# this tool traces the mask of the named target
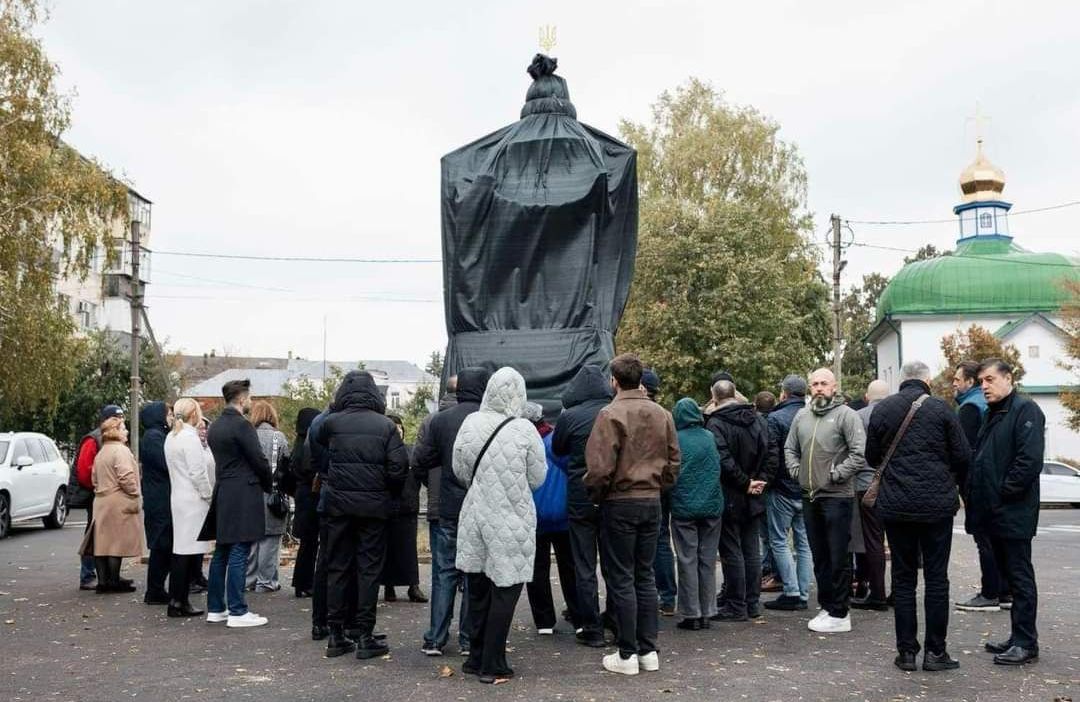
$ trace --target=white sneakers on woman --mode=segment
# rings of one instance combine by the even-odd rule
[[[603,657],[603,667],[608,671],[625,675],[637,675],[639,671],[654,672],[659,670],[659,655],[654,651],[640,656],[634,655],[624,660],[618,652]]]

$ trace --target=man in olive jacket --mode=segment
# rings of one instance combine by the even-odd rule
[[[1019,665],[1036,660],[1038,656],[1037,613],[1037,588],[1031,557],[1031,541],[1037,530],[1039,511],[1039,475],[1043,467],[1045,418],[1037,404],[1015,391],[1011,366],[1000,359],[986,359],[979,368],[979,381],[990,410],[978,436],[968,487],[968,525],[973,534],[985,534],[989,536],[995,558],[1007,578],[1013,598],[1010,636],[1006,641],[985,643],[986,650],[995,654],[993,662],[1003,665]]]

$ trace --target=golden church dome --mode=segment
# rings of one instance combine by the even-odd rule
[[[991,163],[985,156],[982,149],[982,139],[977,141],[977,154],[975,160],[961,172],[959,181],[964,203],[973,202],[1000,200],[1005,184],[1005,172]]]

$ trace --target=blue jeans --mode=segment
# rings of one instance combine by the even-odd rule
[[[227,598],[229,615],[241,616],[249,612],[245,599],[245,586],[248,557],[252,546],[250,542],[232,544],[217,544],[209,568],[207,596],[207,608],[209,612],[219,613],[225,611]]]
[[[462,595],[459,617],[459,650],[469,650],[471,626],[468,608],[468,585],[464,574],[455,568],[457,532],[458,523],[441,519],[429,524],[432,559],[432,581],[430,601],[430,627],[424,636],[424,647],[434,647],[441,650],[448,641],[458,587],[462,586]]]
[[[669,607],[675,607],[677,596],[677,588],[675,574],[674,554],[672,549],[670,528],[671,514],[670,494],[664,493],[661,498],[661,509],[658,539],[654,561],[655,582],[660,604]]]
[[[80,585],[84,585],[96,581],[96,565],[93,555],[85,555],[81,557],[80,572]]]
[[[767,508],[767,529],[777,573],[784,585],[783,595],[797,597],[808,600],[813,564],[803,514],[803,503],[801,499],[793,499],[771,490],[766,492]],[[796,557],[792,556],[788,542],[787,533],[792,530]]]

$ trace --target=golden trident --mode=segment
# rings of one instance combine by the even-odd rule
[[[550,54],[556,43],[556,27],[553,25],[542,25],[539,29],[539,45],[545,54]]]

